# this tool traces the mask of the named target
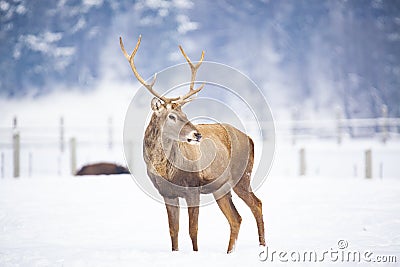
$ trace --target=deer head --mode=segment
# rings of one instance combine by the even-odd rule
[[[186,115],[181,109],[183,105],[193,100],[195,96],[205,86],[203,84],[197,88],[194,88],[195,80],[197,71],[201,64],[204,58],[204,51],[202,51],[200,61],[194,65],[186,54],[181,46],[179,47],[183,55],[191,68],[191,80],[189,90],[186,94],[182,96],[169,98],[160,94],[153,89],[153,87],[156,81],[156,73],[151,83],[147,84],[137,71],[134,62],[134,57],[140,45],[141,40],[141,36],[139,36],[136,46],[132,53],[129,55],[125,49],[121,36],[120,39],[120,44],[122,52],[128,61],[134,74],[137,79],[154,97],[151,102],[151,107],[153,111],[152,121],[162,130],[163,137],[177,141],[192,143],[199,143],[202,137],[200,132],[196,128],[188,119]]]

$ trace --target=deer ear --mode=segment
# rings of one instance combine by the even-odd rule
[[[159,98],[155,97],[154,97],[151,102],[151,107],[153,111],[158,112],[165,108],[162,102]]]

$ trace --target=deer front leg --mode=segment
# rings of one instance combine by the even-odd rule
[[[188,206],[189,224],[189,234],[192,241],[193,251],[198,251],[197,239],[198,229],[199,204],[200,200],[200,193],[198,192],[194,192],[189,195],[191,196],[186,197],[186,201]]]
[[[192,241],[193,251],[198,251],[197,239],[198,227],[198,223],[199,207],[190,207],[188,208],[189,218],[189,234]]]
[[[178,242],[179,222],[179,199],[177,198],[164,198],[168,215],[169,228],[172,246],[172,251],[178,251]]]

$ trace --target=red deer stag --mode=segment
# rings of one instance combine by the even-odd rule
[[[198,250],[197,240],[200,194],[212,193],[218,205],[230,224],[230,236],[227,253],[232,252],[237,238],[242,219],[232,202],[231,189],[249,206],[256,220],[259,238],[259,244],[265,246],[264,227],[262,211],[262,203],[254,194],[250,186],[250,179],[253,166],[254,154],[254,145],[251,138],[231,125],[225,124],[205,124],[193,125],[182,110],[182,106],[192,100],[197,93],[203,88],[204,84],[195,89],[196,73],[204,58],[204,50],[200,60],[197,64],[193,64],[180,45],[179,47],[191,70],[191,79],[189,91],[183,96],[172,98],[168,98],[156,92],[153,88],[157,76],[148,85],[135,68],[134,57],[142,40],[140,35],[133,53],[129,55],[126,51],[120,36],[120,45],[123,53],[129,62],[133,72],[138,80],[154,97],[151,102],[153,113],[144,135],[143,150],[144,159],[147,166],[147,173],[159,193],[163,196],[167,212],[173,252],[178,250],[179,212],[179,198],[184,198],[188,204],[189,226],[189,232],[194,252]]]

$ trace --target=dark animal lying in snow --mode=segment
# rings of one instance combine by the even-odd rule
[[[91,164],[83,166],[79,171],[77,171],[76,175],[101,175],[120,174],[128,174],[130,173],[128,169],[122,166],[112,163],[94,163],[96,164]]]

